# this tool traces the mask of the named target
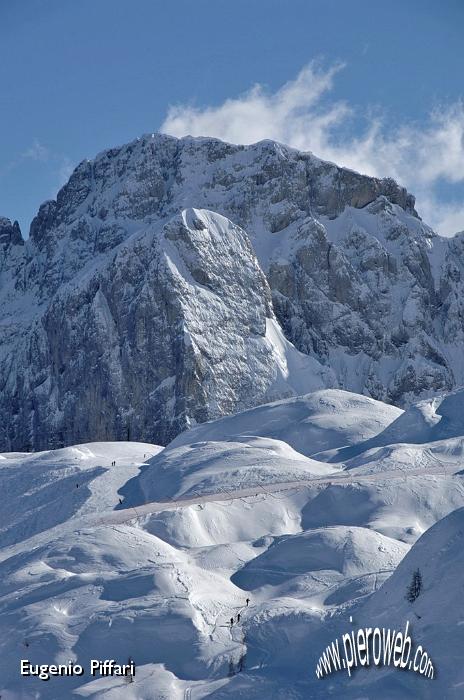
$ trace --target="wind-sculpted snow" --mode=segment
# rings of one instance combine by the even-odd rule
[[[145,700],[303,699],[458,697],[461,689],[462,510],[464,506],[463,435],[455,435],[460,418],[458,393],[438,399],[433,410],[454,427],[450,438],[435,434],[436,419],[429,421],[428,442],[421,428],[421,443],[407,413],[364,397],[332,389],[277,402],[192,429],[163,449],[155,445],[125,442],[93,443],[34,454],[4,453],[0,459],[0,475],[11,503],[0,520],[0,694],[10,700],[63,700],[74,697]],[[428,649],[437,668],[437,683],[396,669],[359,668],[350,676],[342,671],[320,681],[315,676],[316,662],[326,646],[345,632],[362,626],[402,628],[409,619],[414,641]],[[81,663],[87,670],[84,676],[50,678],[49,682],[19,675],[20,658],[36,663]],[[116,677],[91,678],[87,668],[91,658],[110,658],[125,664],[130,656],[137,664],[134,682]],[[286,429],[291,439],[309,421],[303,443],[308,449],[311,438],[325,449],[309,458],[272,432]],[[400,441],[369,448],[369,444],[404,418]],[[405,597],[414,570],[421,570],[423,590],[412,604]],[[345,462],[338,456],[355,447],[359,453]],[[263,414],[263,435],[252,434]],[[408,424],[411,428],[411,442],[406,442]],[[422,403],[417,410],[429,416]]]
[[[460,389],[446,395],[439,395],[431,399],[422,401],[412,406],[375,438],[377,444],[385,444],[404,441],[418,443],[423,443],[454,438],[462,438],[464,431],[464,390]]]
[[[409,549],[406,545],[364,528],[337,526],[310,530],[303,533],[274,539],[267,550],[247,564],[232,577],[232,581],[245,590],[254,590],[266,585],[281,586],[291,580],[304,576],[313,572],[331,572],[331,585],[335,577],[332,572],[339,574],[341,580],[376,571],[393,570]],[[329,598],[333,598],[333,592],[328,588]]]
[[[192,425],[272,400],[327,387],[338,387],[402,406],[464,384],[464,366],[462,362],[464,238],[440,239],[416,216],[413,197],[391,180],[364,176],[268,140],[251,146],[236,146],[208,138],[176,138],[154,134],[100,154],[94,160],[81,162],[55,200],[44,203],[31,225],[30,238],[23,242],[17,225],[0,218],[0,254],[1,356],[0,447],[6,450],[56,447],[92,439],[137,439],[165,443]]]
[[[393,420],[378,434],[352,445],[338,448],[329,455],[334,462],[343,460],[352,468],[368,462],[369,455],[373,455],[373,460],[378,466],[384,458],[388,459],[389,454],[393,449],[397,454],[395,461],[404,463],[406,468],[414,468],[415,464],[423,459],[424,449],[414,446],[430,443],[428,451],[429,460],[440,462],[440,452],[443,450],[455,460],[463,457],[464,413],[464,390],[459,389],[446,395],[438,395],[432,399],[424,400],[412,405]],[[398,450],[403,450],[404,454],[401,460],[398,455]],[[403,447],[397,443],[409,443]],[[355,458],[360,455],[359,461]]]
[[[176,437],[171,444],[171,448],[194,442],[230,440],[236,437],[249,435],[281,439],[292,446],[298,452],[309,457],[326,450],[357,444],[372,437],[376,436],[403,414],[402,410],[394,406],[384,404],[367,397],[336,389],[324,389],[296,398],[287,399],[261,406],[218,420],[199,425]]]
[[[174,499],[192,494],[208,494],[230,489],[251,488],[260,484],[296,481],[310,477],[331,475],[337,470],[333,467],[304,456],[295,451],[285,442],[268,438],[244,436],[227,441],[215,441],[199,442],[178,446],[169,446],[159,455],[153,458],[121,493],[127,498],[127,504],[138,504],[157,500]]]

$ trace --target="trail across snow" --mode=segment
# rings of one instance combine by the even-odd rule
[[[365,482],[384,482],[385,480],[408,481],[409,477],[418,476],[452,476],[457,470],[455,463],[447,465],[440,463],[424,472],[424,469],[401,471],[395,470],[355,476],[349,472],[336,473],[331,477],[314,477],[296,481],[272,483],[264,486],[258,484],[254,487],[230,490],[224,490],[209,494],[191,495],[166,501],[155,501],[110,512],[97,519],[89,519],[87,524],[100,525],[120,524],[148,514],[157,513],[180,508],[187,508],[193,505],[209,503],[221,503],[248,498],[263,496],[272,498],[274,494],[290,491],[298,491],[312,487],[335,486],[341,484],[348,485],[361,484]]]

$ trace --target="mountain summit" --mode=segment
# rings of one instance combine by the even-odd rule
[[[5,450],[43,449],[92,440],[142,440],[164,444],[187,427],[269,401],[326,387],[340,387],[401,406],[464,383],[460,349],[463,341],[463,310],[464,235],[444,240],[421,221],[414,208],[414,198],[392,180],[367,177],[271,141],[240,147],[209,138],[176,138],[154,133],[80,163],[54,201],[44,202],[32,223],[28,240],[23,242],[17,224],[0,217],[1,384],[0,411],[0,449]]]

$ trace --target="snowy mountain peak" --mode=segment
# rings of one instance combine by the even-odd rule
[[[463,341],[464,249],[459,239],[441,239],[416,216],[413,197],[391,180],[367,177],[269,140],[243,147],[208,138],[177,138],[154,133],[80,163],[54,201],[44,202],[31,225],[30,238],[22,245],[16,225],[2,224],[2,240],[7,242],[0,279],[2,346],[0,416],[0,441],[6,449],[62,445],[83,440],[134,437],[162,443],[190,424],[293,394],[330,386],[350,390],[400,405],[464,384],[464,370],[459,349]]]

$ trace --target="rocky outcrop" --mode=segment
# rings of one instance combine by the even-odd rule
[[[19,225],[17,221],[12,222],[8,219],[4,217],[0,217],[0,247],[3,248],[13,245],[22,245],[24,242],[21,233]]]
[[[95,439],[137,440],[150,434],[162,445],[192,424],[296,392],[290,385],[282,386],[278,364],[281,358],[267,331],[267,321],[273,319],[270,290],[245,233],[226,218],[211,212],[189,209],[162,224],[150,226],[128,238],[109,257],[105,256],[57,290],[41,314],[39,310],[30,328],[22,328],[22,339],[2,364],[0,414],[9,417],[0,428],[1,440],[6,449],[42,449]],[[317,362],[302,355],[309,372],[325,374]],[[324,386],[324,380],[315,378],[314,388]]]

